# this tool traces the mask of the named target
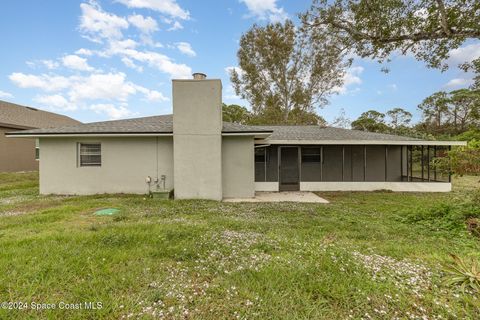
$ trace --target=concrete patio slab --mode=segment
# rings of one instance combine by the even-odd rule
[[[291,202],[314,203],[322,203],[326,204],[330,202],[325,199],[320,197],[314,193],[310,192],[294,192],[291,191],[287,192],[256,192],[254,198],[227,198],[222,201],[227,202]]]

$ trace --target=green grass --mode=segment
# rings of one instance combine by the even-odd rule
[[[393,193],[389,192],[355,193],[321,193],[332,203],[327,205],[286,203],[265,204],[251,203],[240,204],[205,201],[165,201],[133,195],[105,195],[82,197],[38,196],[37,173],[0,174],[0,303],[6,301],[27,303],[28,308],[23,310],[0,309],[0,319],[37,318],[109,319],[130,318],[255,319],[358,319],[370,317],[374,319],[419,319],[423,316],[432,319],[480,319],[480,298],[443,285],[442,265],[449,261],[449,252],[468,258],[480,259],[480,241],[460,226],[453,227],[449,224],[436,224],[431,215],[421,221],[410,218],[440,204],[447,206],[463,201],[471,189],[479,186],[478,179],[468,177],[455,180],[455,191],[447,194]],[[102,308],[94,310],[68,310],[59,308],[60,303],[102,302]],[[93,211],[103,208],[118,208],[122,213],[112,216],[94,216]],[[54,310],[32,310],[32,302],[57,304]]]

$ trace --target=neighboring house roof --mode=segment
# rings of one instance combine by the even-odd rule
[[[424,140],[409,137],[330,127],[312,126],[252,126],[223,122],[222,133],[226,135],[251,134],[263,140],[257,140],[258,143],[273,144],[384,144],[419,145],[465,145],[465,142]],[[161,115],[156,116],[99,122],[76,125],[13,132],[8,136],[27,136],[86,135],[90,136],[101,135],[171,135],[173,131],[173,115]]]
[[[66,116],[44,111],[29,107],[3,101],[0,100],[0,126],[18,129],[37,128],[50,128],[69,125],[75,125],[82,123]]]
[[[173,134],[173,115],[161,115],[156,116],[119,120],[89,123],[85,124],[65,126],[54,128],[27,130],[10,134],[12,135],[57,135],[80,134],[85,134],[89,135],[96,134]],[[244,133],[266,133],[270,134],[272,131],[261,127],[236,124],[235,123],[223,122],[223,127],[222,132],[227,134]]]

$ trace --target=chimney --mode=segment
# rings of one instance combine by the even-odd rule
[[[207,75],[203,73],[200,73],[196,72],[198,73],[193,73],[193,79],[196,80],[205,80],[207,77]]]
[[[175,199],[192,199],[196,198],[218,200],[222,200],[222,155],[221,151],[222,139],[222,87],[220,79],[206,79],[206,75],[202,73],[194,73],[191,80],[172,80],[173,114],[174,171],[174,179]]]

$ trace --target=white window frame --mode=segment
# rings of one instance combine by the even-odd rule
[[[77,145],[77,167],[87,168],[92,167],[101,167],[102,165],[102,146],[100,142],[78,142]],[[82,145],[98,145],[100,150],[98,154],[91,154],[94,155],[99,155],[100,157],[100,162],[98,163],[86,164],[88,165],[82,164],[81,158],[82,154],[81,149]]]

